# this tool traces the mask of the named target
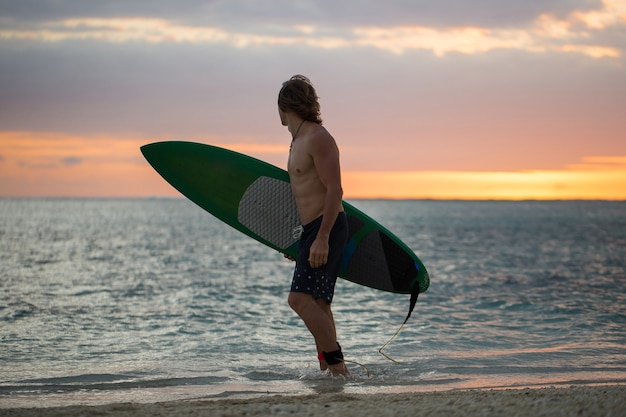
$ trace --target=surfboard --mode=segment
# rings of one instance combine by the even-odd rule
[[[193,142],[168,141],[148,144],[141,147],[142,153],[155,170],[169,183],[186,197],[217,218],[254,239],[284,254],[296,257],[299,242],[300,220],[290,186],[288,173],[283,169],[249,156],[219,147]],[[349,203],[343,202],[349,225],[349,239],[343,255],[339,276],[354,283],[385,291],[412,295],[413,306],[418,294],[427,291],[430,281],[429,275],[422,262],[406,244],[379,223]]]

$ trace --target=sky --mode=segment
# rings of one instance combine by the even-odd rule
[[[179,195],[147,163],[138,149],[142,144],[166,140],[184,140],[224,146],[285,168],[291,135],[280,123],[276,102],[281,83],[297,73],[310,77],[318,92],[324,124],[340,146],[344,198],[521,199],[626,199],[626,0],[393,0],[383,1],[331,0],[0,0],[0,197],[151,197]]]

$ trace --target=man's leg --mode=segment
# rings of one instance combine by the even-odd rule
[[[331,352],[335,351],[339,349],[336,339],[334,321],[330,312],[330,307],[326,302],[327,308],[321,307],[311,294],[294,292],[290,292],[288,301],[290,306],[301,318],[313,336],[315,340],[318,351]],[[349,375],[344,363],[327,366],[333,375]]]
[[[336,326],[335,328],[334,318],[332,314],[331,306],[326,301],[322,299],[315,300],[319,306],[329,317],[331,321],[334,336],[334,340],[337,341]],[[320,360],[320,370],[324,371],[328,369],[328,366],[325,360]],[[316,340],[316,345],[318,356],[324,350],[318,345]]]

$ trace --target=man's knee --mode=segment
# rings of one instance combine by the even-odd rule
[[[297,313],[303,310],[309,303],[314,302],[313,296],[311,294],[295,292],[290,292],[288,298],[288,303],[292,310],[293,310]]]

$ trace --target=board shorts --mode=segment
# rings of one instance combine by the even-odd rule
[[[344,212],[340,212],[331,231],[329,238],[329,251],[327,263],[319,268],[312,268],[308,260],[311,246],[316,238],[322,222],[322,216],[303,226],[291,288],[290,292],[298,292],[312,294],[315,299],[323,299],[331,304],[334,293],[334,289],[348,237],[348,226],[347,217]]]

